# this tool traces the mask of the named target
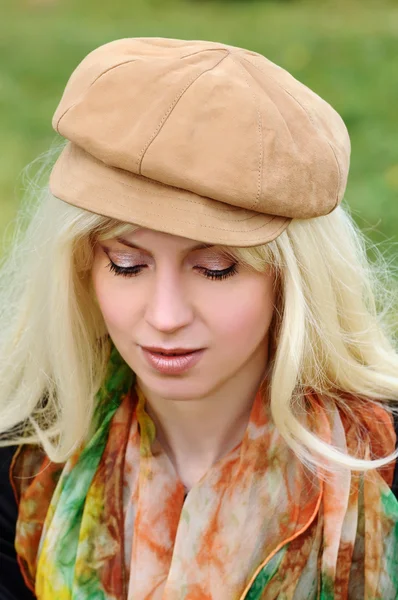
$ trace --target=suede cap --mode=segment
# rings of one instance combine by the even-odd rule
[[[57,198],[90,211],[144,227],[209,243],[249,247],[274,240],[294,218],[306,219],[328,214],[342,201],[347,182],[350,156],[350,139],[342,118],[329,104],[283,69],[256,52],[216,42],[159,38],[125,38],[102,45],[87,55],[72,73],[52,120],[53,128],[68,140],[50,175],[50,190]]]

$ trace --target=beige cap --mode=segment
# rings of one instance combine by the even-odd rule
[[[92,212],[153,229],[209,243],[236,246],[252,246],[271,241],[287,227],[292,218],[308,219],[330,213],[342,200],[349,170],[350,140],[343,120],[330,105],[284,70],[258,53],[216,42],[159,38],[126,38],[107,43],[88,54],[71,75],[52,121],[54,129],[70,141],[57,160],[50,177],[50,189],[56,197]]]

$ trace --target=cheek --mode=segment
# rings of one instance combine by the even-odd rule
[[[126,330],[129,323],[134,320],[134,306],[126,298],[127,287],[122,285],[117,279],[107,272],[105,263],[98,265],[94,265],[92,272],[92,279],[93,287],[99,307],[105,322],[109,330]]]
[[[217,297],[212,305],[212,320],[214,329],[221,338],[231,340],[231,351],[236,350],[236,344],[252,345],[256,346],[264,338],[269,328],[272,319],[274,307],[274,292],[271,278],[265,279],[261,276],[254,275],[241,282],[226,298]]]

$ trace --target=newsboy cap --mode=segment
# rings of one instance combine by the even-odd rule
[[[350,140],[344,121],[329,104],[283,69],[256,52],[217,42],[160,38],[125,38],[106,43],[88,54],[72,73],[53,117],[53,128],[68,140],[50,175],[50,189],[55,197],[89,211],[141,226],[209,243],[236,246],[253,246],[273,240],[287,227],[292,218],[307,219],[329,214],[341,201],[346,187],[350,154]]]

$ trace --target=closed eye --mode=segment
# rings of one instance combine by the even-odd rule
[[[222,280],[237,274],[237,263],[236,263],[225,269],[219,270],[212,270],[197,266],[193,267],[207,278],[213,280]],[[107,266],[107,268],[117,276],[133,277],[138,275],[148,266],[144,264],[127,267],[122,267],[116,264],[111,260]]]

